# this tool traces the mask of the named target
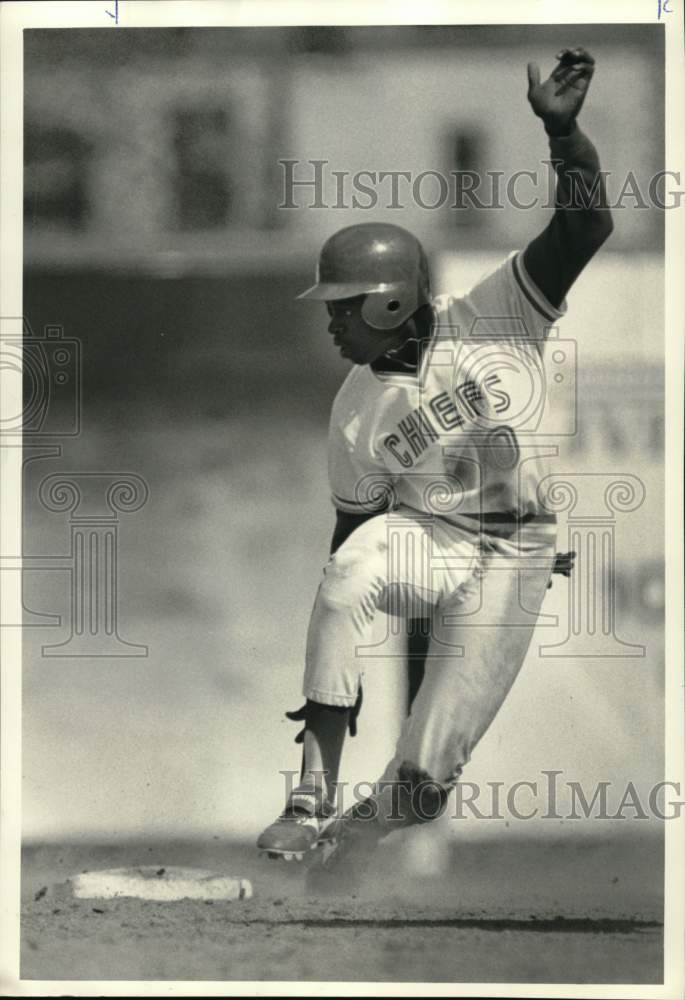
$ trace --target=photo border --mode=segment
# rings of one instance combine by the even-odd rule
[[[672,0],[672,13],[665,14],[658,0],[632,0],[619,5],[613,0],[533,3],[520,0],[497,0],[488,4],[471,0],[457,4],[446,2],[405,3],[348,1],[344,3],[215,0],[211,2],[144,2],[140,0],[118,0],[119,26],[106,12],[114,9],[115,1],[4,3],[0,9],[0,57],[3,65],[0,113],[0,162],[3,180],[0,205],[0,307],[4,316],[22,316],[22,170],[23,30],[29,28],[85,27],[155,27],[422,24],[494,24],[655,23],[659,10],[666,37],[666,169],[685,163],[682,96],[685,91],[682,9]],[[432,984],[245,981],[41,981],[19,979],[19,923],[21,812],[21,630],[0,628],[1,690],[1,789],[2,828],[0,840],[0,986],[5,995],[169,996],[286,995],[397,995],[528,997],[615,997],[670,998],[683,995],[685,909],[684,816],[665,825],[665,856],[664,985],[551,984],[497,983]],[[666,665],[665,774],[685,787],[683,673],[683,317],[685,313],[685,220],[682,207],[665,217],[665,495]],[[17,552],[16,539],[21,537],[21,446],[2,445],[0,552]],[[0,621],[18,621],[22,611],[19,573],[0,580]],[[6,382],[0,395],[2,415],[22,409],[15,382]]]

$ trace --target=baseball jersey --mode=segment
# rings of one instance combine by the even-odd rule
[[[515,252],[464,295],[444,295],[433,300],[434,325],[415,372],[377,372],[370,365],[352,367],[333,403],[329,433],[329,478],[333,504],[344,512],[363,513],[405,506],[459,523],[460,515],[506,514],[520,517],[541,512],[538,486],[548,472],[547,459],[556,451],[541,442],[548,419],[547,390],[543,353],[549,330],[566,311],[566,302],[558,309],[551,305],[525,272],[522,252]]]

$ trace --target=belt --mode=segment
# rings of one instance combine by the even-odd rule
[[[520,516],[513,512],[492,512],[471,514],[461,512],[459,517],[478,522],[482,531],[506,538],[515,533],[521,526],[533,523],[540,524],[557,524],[557,516],[553,513],[531,513]]]

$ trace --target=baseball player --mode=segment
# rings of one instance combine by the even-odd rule
[[[304,721],[302,771],[281,815],[261,833],[257,846],[269,856],[300,859],[319,846],[331,857],[364,857],[388,832],[439,816],[473,750],[495,716],[523,664],[537,617],[555,565],[556,517],[544,508],[545,447],[540,444],[546,412],[542,358],[549,330],[563,317],[567,290],[613,230],[595,148],[576,123],[594,71],[594,59],[584,48],[562,49],[550,77],[542,83],[537,65],[528,64],[528,101],[546,129],[557,177],[556,207],[549,225],[522,251],[512,253],[466,295],[432,297],[427,259],[417,239],[399,226],[370,223],[348,227],[331,236],[320,253],[316,284],[299,297],[326,303],[333,342],[353,365],[334,402],[329,432],[329,477],[336,518],[330,556],[315,600],[307,635],[303,709],[289,716]],[[428,638],[412,648],[425,647],[425,669],[390,761],[369,794],[342,813],[336,803],[336,785],[346,732],[354,734],[361,701],[361,676],[373,651],[370,629],[379,611],[411,621],[429,621]],[[571,561],[565,556],[557,559],[556,571],[569,575]]]

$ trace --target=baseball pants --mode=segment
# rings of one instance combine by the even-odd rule
[[[401,507],[360,524],[330,559],[318,591],[308,630],[303,692],[309,700],[335,706],[353,706],[364,668],[373,662],[368,655],[370,626],[378,611],[398,617],[432,617],[432,626],[424,678],[381,781],[392,782],[408,770],[425,775],[444,789],[451,788],[502,704],[523,663],[554,564],[556,524],[533,521],[519,527],[508,537],[461,528],[439,517]]]

